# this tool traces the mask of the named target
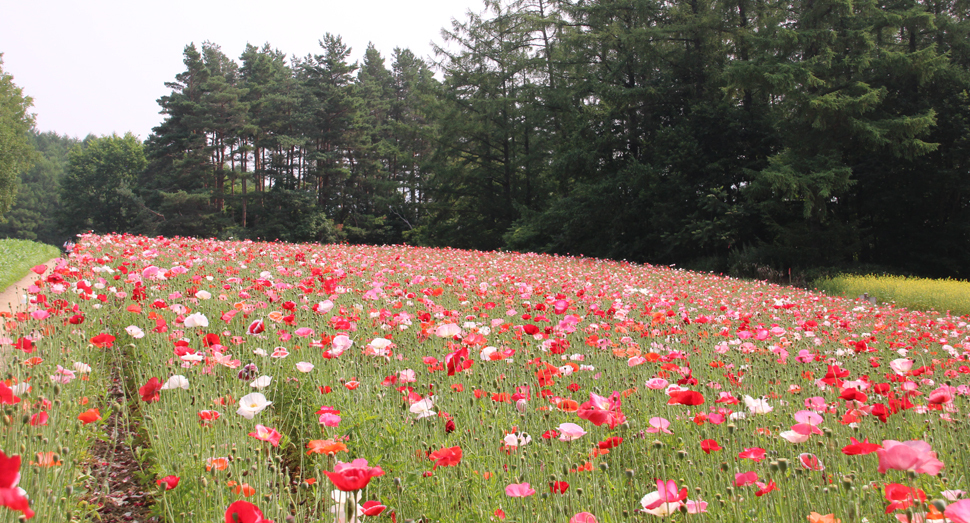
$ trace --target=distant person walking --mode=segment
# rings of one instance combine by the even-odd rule
[[[65,257],[69,257],[73,251],[75,246],[75,243],[70,240],[68,240],[64,242],[63,247],[64,255]]]

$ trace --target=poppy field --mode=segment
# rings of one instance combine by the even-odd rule
[[[881,306],[757,282],[668,268],[572,257],[390,246],[302,245],[89,234],[53,270],[37,267],[28,310],[5,317],[0,452],[0,517],[52,521],[94,521],[107,506],[147,510],[156,521],[297,522],[436,521],[527,522],[718,521],[737,522],[970,521],[967,454],[970,334],[966,318]],[[135,462],[134,473],[116,473],[118,451]]]

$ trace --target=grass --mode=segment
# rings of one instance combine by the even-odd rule
[[[970,282],[946,279],[930,279],[913,277],[868,275],[864,276],[840,275],[832,278],[826,278],[816,281],[814,285],[818,290],[834,295],[852,297],[867,294],[882,303],[893,303],[898,306],[916,310],[935,310],[941,312],[949,311],[956,315],[970,315]]]
[[[0,290],[5,289],[25,276],[32,267],[45,262],[59,255],[58,249],[50,245],[24,240],[10,239],[1,239],[0,244]]]

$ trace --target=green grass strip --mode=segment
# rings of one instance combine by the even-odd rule
[[[941,312],[949,311],[953,314],[965,315],[970,314],[970,282],[947,279],[931,279],[910,277],[866,275],[866,276],[840,275],[835,277],[818,280],[814,284],[817,289],[832,295],[844,295],[850,297],[855,297],[865,294],[881,302],[890,303],[913,310],[935,310]]]
[[[10,239],[1,239],[0,244],[0,290],[5,289],[25,276],[33,266],[39,265],[59,255],[59,250],[54,246],[26,240]]]

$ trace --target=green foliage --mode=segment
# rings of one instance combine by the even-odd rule
[[[57,246],[61,245],[70,235],[62,230],[55,218],[60,212],[59,187],[68,163],[68,155],[71,149],[80,142],[76,139],[50,132],[40,133],[31,130],[30,139],[32,147],[37,151],[33,166],[21,175],[14,205],[4,217],[6,221],[0,224],[0,237],[15,238],[37,241]]]
[[[132,190],[136,183],[138,175],[145,169],[146,163],[143,146],[133,134],[127,133],[123,138],[116,135],[100,137],[90,136],[70,151],[67,171],[61,182],[60,200],[62,205],[61,222],[66,230],[76,232],[91,230],[98,232],[130,231],[142,212],[144,205]]]
[[[159,102],[165,118],[146,142],[148,165],[136,180],[113,192],[125,217],[118,229],[156,234],[430,245],[568,253],[722,270],[759,277],[810,271],[812,267],[884,266],[908,273],[964,277],[970,272],[970,146],[970,25],[961,2],[851,2],[846,0],[608,1],[488,0],[483,11],[452,22],[436,49],[440,83],[426,62],[399,48],[388,60],[370,45],[359,62],[351,62],[352,51],[338,35],[324,34],[319,53],[292,58],[268,45],[248,46],[236,62],[210,42],[184,48],[184,66]],[[16,224],[25,237],[43,230],[24,214]]]
[[[5,289],[22,278],[29,273],[30,268],[43,263],[58,256],[59,252],[56,247],[26,240],[12,239],[1,239],[0,244],[0,290]]]
[[[248,237],[270,241],[276,240],[293,243],[305,243],[309,242],[330,243],[337,241],[337,231],[335,225],[315,203],[313,195],[300,191],[280,189],[274,189],[260,194],[252,204],[253,214],[258,217],[249,229],[243,230]]]
[[[13,76],[5,72],[2,67],[2,53],[0,53],[0,218],[13,206],[17,188],[18,176],[30,167],[34,159],[33,150],[30,145],[28,132],[33,126],[34,118],[28,111],[32,104],[31,98],[23,95],[22,90],[13,83]]]

